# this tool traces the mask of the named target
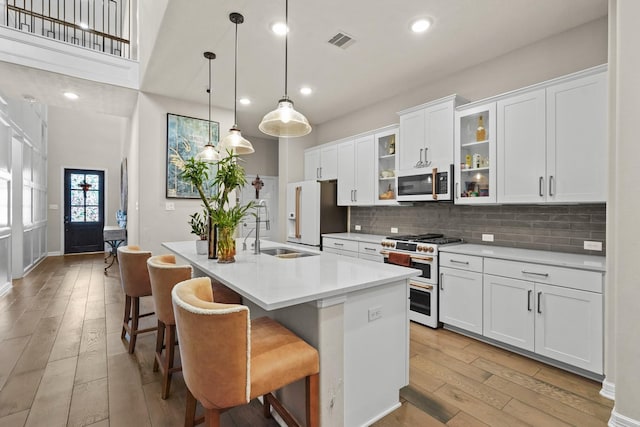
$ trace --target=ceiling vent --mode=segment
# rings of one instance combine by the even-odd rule
[[[355,43],[355,39],[351,36],[343,32],[339,32],[333,36],[328,42],[328,43],[341,48],[345,49]]]

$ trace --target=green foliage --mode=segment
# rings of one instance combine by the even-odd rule
[[[245,205],[236,204],[234,200],[229,201],[229,196],[234,190],[238,190],[247,183],[244,169],[239,163],[239,156],[228,150],[226,156],[217,162],[217,168],[212,185],[218,189],[217,193],[210,199],[206,197],[203,186],[209,178],[209,165],[205,162],[192,158],[187,160],[181,173],[181,177],[195,186],[204,204],[205,209],[211,216],[214,223],[221,227],[227,227],[236,228],[246,213],[255,204],[251,201]]]
[[[189,223],[191,227],[191,233],[199,236],[201,240],[206,240],[208,233],[208,215],[205,210],[201,215],[198,211],[190,216]]]

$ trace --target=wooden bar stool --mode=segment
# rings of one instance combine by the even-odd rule
[[[319,427],[319,360],[318,351],[276,321],[266,317],[250,321],[248,306],[232,304],[223,304],[215,302],[209,277],[191,279],[177,284],[171,292],[180,346],[183,374],[187,388],[185,426],[193,426],[197,400],[205,409],[205,426],[219,426],[220,413],[232,407],[246,404],[255,397],[264,396],[265,416],[270,416],[271,405],[289,426],[299,426],[297,422],[272,393],[286,385],[304,378],[306,383],[306,427]]]
[[[176,265],[175,255],[159,255],[147,259],[147,263],[155,309],[158,321],[158,325],[155,356],[153,367],[153,372],[161,371],[163,379],[161,399],[167,399],[170,389],[172,373],[181,371],[181,367],[174,367],[174,353],[176,342],[176,330],[171,295],[171,291],[176,284],[182,281],[190,279],[192,274],[192,269],[190,265]],[[165,349],[164,358],[161,352]]]
[[[137,246],[130,245],[117,248],[121,282],[125,295],[125,303],[123,323],[121,338],[125,339],[127,332],[129,336],[128,353],[133,354],[135,347],[137,335],[157,330],[157,327],[139,329],[138,326],[140,318],[156,314],[153,312],[140,314],[140,297],[152,296],[149,275],[146,263],[147,259],[151,257],[151,252],[147,251],[143,251]]]

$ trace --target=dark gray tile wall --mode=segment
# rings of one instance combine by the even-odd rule
[[[437,232],[453,237],[461,237],[467,242],[533,249],[599,255],[605,255],[606,239],[606,204],[570,205],[507,205],[485,206],[465,206],[446,203],[417,203],[411,206],[351,207],[351,231],[355,231],[355,225],[361,225],[361,232],[389,236],[391,227],[397,227],[400,234],[407,234]],[[585,251],[582,244],[586,240],[603,242],[603,251]],[[482,233],[494,234],[494,243],[482,242]]]

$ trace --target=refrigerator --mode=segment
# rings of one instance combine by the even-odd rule
[[[347,207],[337,205],[337,181],[304,181],[287,184],[286,211],[287,242],[321,248],[321,235],[326,233],[347,232]]]

